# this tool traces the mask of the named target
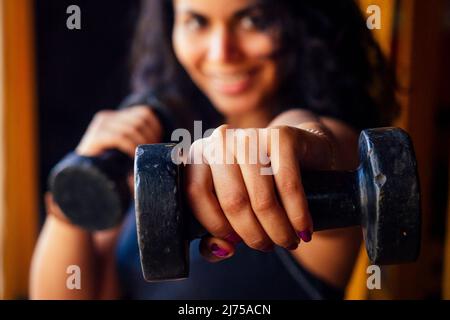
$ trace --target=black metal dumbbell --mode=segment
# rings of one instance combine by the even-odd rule
[[[49,189],[54,199],[65,215],[72,223],[90,231],[110,229],[120,224],[131,202],[131,195],[128,183],[128,175],[133,168],[133,160],[127,155],[117,150],[110,150],[97,157],[91,157],[81,156],[73,152],[65,156],[51,171],[48,181]],[[145,92],[131,95],[120,105],[119,109],[140,105],[150,106],[160,121],[167,136],[172,128],[170,111],[159,101],[155,92]],[[163,139],[167,139],[166,135]]]
[[[362,226],[368,256],[374,264],[393,264],[411,262],[417,259],[420,249],[421,211],[419,185],[414,151],[410,138],[403,130],[394,128],[363,130],[359,140],[360,166],[355,172],[326,171],[302,172],[302,181],[308,201],[314,225],[314,230],[318,231],[353,226]],[[135,194],[138,237],[144,278],[148,281],[157,281],[186,278],[189,273],[189,241],[207,234],[193,217],[183,199],[183,166],[177,165],[171,160],[175,145],[171,144],[141,145],[136,151],[135,166]]]
[[[65,215],[72,223],[91,231],[108,229],[116,226],[120,223],[129,206],[131,199],[131,194],[127,181],[127,177],[133,166],[133,160],[127,155],[116,150],[110,150],[97,157],[87,157],[78,155],[74,152],[70,153],[53,168],[49,178],[49,187],[55,201]]]

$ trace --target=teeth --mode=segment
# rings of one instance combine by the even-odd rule
[[[226,83],[233,83],[238,82],[244,80],[248,78],[248,74],[246,73],[240,73],[242,74],[224,75],[213,75],[213,79],[217,81],[220,81]]]

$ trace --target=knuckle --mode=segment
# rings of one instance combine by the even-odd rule
[[[284,195],[286,196],[295,195],[299,193],[301,189],[300,182],[294,179],[290,178],[285,178],[287,179],[283,179],[280,183],[280,188],[279,192]]]
[[[203,148],[204,146],[207,142],[208,141],[207,138],[204,138],[196,140],[191,144],[190,149],[192,150],[196,150],[203,151]]]
[[[279,138],[282,143],[280,147],[288,148],[292,148],[296,145],[298,137],[295,136],[295,128],[294,128],[287,126],[280,126],[282,127],[278,127]]]
[[[225,124],[224,124],[220,126],[213,131],[216,131],[221,133],[225,133],[228,128],[229,130],[229,125]]]
[[[208,228],[208,231],[214,236],[220,238],[225,238],[230,232],[230,231],[227,225],[221,222],[210,225]]]
[[[199,140],[194,141],[189,148],[188,153],[188,163],[191,164],[203,164],[208,162],[204,160],[203,148],[203,139],[199,139]]]
[[[272,196],[268,195],[266,196],[255,196],[255,198],[254,202],[252,206],[255,211],[255,212],[260,213],[274,212],[277,208],[277,204],[276,199]]]
[[[248,208],[249,202],[247,197],[242,193],[236,192],[232,192],[234,193],[229,193],[223,196],[222,199],[222,206],[225,212],[229,213],[230,214],[236,214]]]
[[[153,119],[155,116],[154,112],[150,107],[142,106],[141,105],[142,114],[143,118],[148,119]]]
[[[229,126],[227,125],[222,125],[220,126],[214,130],[211,136],[213,140],[222,139],[222,140],[226,138],[226,133],[229,128]]]
[[[145,120],[145,118],[141,117],[136,120],[136,121],[133,125],[135,128],[140,129],[144,129],[147,125],[148,127],[148,123]]]
[[[128,140],[129,136],[127,132],[123,131],[119,131],[121,132],[117,132],[117,135],[119,139],[124,140]]]
[[[128,133],[133,136],[136,136],[140,135],[140,130],[138,129],[140,129],[138,125],[132,125],[128,127],[125,128],[127,129],[124,129],[124,133]]]
[[[102,111],[98,111],[94,116],[94,121],[99,122],[105,121],[105,120],[109,118],[113,112],[114,111],[106,110],[100,110]]]

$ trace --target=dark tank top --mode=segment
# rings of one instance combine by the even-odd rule
[[[128,299],[194,300],[241,299],[251,300],[258,299],[282,300],[287,299],[343,299],[343,291],[335,288],[322,281],[303,268],[288,252],[280,248],[271,253],[263,253],[249,248],[244,244],[239,244],[233,257],[225,261],[217,263],[209,263],[199,253],[199,241],[192,242],[190,248],[191,265],[189,278],[185,280],[166,282],[149,283],[144,280],[140,264],[134,208],[130,208],[125,220],[122,232],[119,238],[116,253],[120,285],[122,290],[123,298]]]
[[[134,206],[132,206],[125,219],[122,232],[119,238],[116,255],[120,282],[123,297],[129,299],[178,299],[182,300],[201,299],[272,299],[276,300],[295,299],[343,299],[344,291],[333,287],[306,271],[285,249],[277,248],[273,253],[264,253],[251,249],[244,244],[238,245],[234,257],[219,263],[209,263],[199,253],[199,241],[192,242],[190,248],[190,274],[189,279],[169,282],[147,283],[143,277],[139,257],[137,234]],[[130,95],[122,104],[121,108],[139,104],[150,105],[157,114],[166,130],[164,141],[170,141],[170,133],[173,128],[173,114],[157,97],[153,92]]]

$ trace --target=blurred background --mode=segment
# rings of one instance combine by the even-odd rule
[[[50,169],[68,152],[75,148],[95,112],[107,108],[115,108],[129,92],[129,49],[139,10],[139,0],[0,0],[0,256],[0,299],[27,299],[29,262],[45,214],[42,202]],[[403,114],[396,124],[409,132],[415,144],[420,173],[423,211],[422,255],[415,264],[382,267],[382,290],[368,290],[366,284],[368,259],[363,249],[347,291],[347,299],[450,299],[450,204],[449,200],[450,72],[450,0],[357,0],[364,13],[371,4],[379,5],[382,11],[382,28],[373,32],[396,69],[400,88],[398,95]],[[81,9],[82,30],[70,30],[66,27],[67,9],[71,5],[78,5]]]

